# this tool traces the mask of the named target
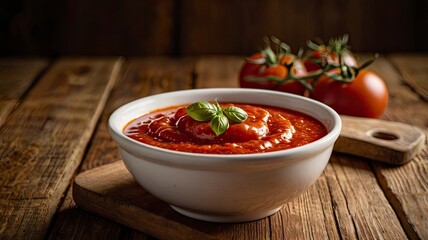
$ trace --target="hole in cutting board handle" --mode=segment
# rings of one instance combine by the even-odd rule
[[[88,66],[85,65],[81,66],[74,71],[75,74],[78,75],[84,75],[88,74],[91,70],[91,67],[89,66]]]
[[[399,135],[398,137],[396,134],[383,131],[377,130],[374,131],[369,133],[372,137],[383,140],[391,141],[399,139]]]

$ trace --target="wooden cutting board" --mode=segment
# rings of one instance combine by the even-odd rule
[[[342,131],[334,146],[334,151],[344,153],[355,155],[377,161],[395,165],[401,165],[406,163],[413,159],[417,153],[421,151],[425,144],[426,137],[426,133],[419,128],[414,126],[398,122],[387,121],[378,119],[364,118],[346,116],[342,115]]]
[[[139,186],[134,180],[132,176],[126,168],[122,161],[114,162],[79,174],[75,179],[73,186],[73,194],[74,200],[79,207],[85,210],[161,239],[228,239],[233,238],[237,233],[256,234],[250,229],[255,229],[256,222],[233,224],[226,224],[212,223],[191,219],[176,212],[166,203],[156,198]]]

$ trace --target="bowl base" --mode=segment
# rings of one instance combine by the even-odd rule
[[[261,219],[272,215],[278,211],[282,208],[282,206],[274,209],[257,212],[239,213],[235,214],[225,215],[215,213],[194,211],[190,209],[186,209],[170,205],[174,210],[181,214],[194,219],[210,222],[225,223],[232,223],[247,222]]]

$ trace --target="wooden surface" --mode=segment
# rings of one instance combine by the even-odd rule
[[[73,186],[73,194],[75,202],[84,209],[125,225],[152,235],[161,239],[187,239],[190,237],[196,239],[229,239],[238,237],[240,236],[233,235],[241,231],[233,231],[233,228],[242,228],[252,223],[246,224],[215,224],[191,219],[176,212],[166,203],[159,200],[143,189],[133,180],[132,176],[126,168],[122,161],[117,162],[105,165],[101,167],[90,170],[78,175]],[[263,229],[267,231],[270,229]]]
[[[72,196],[72,183],[76,174],[120,160],[114,143],[107,133],[107,120],[112,111],[122,104],[138,98],[161,92],[199,87],[237,87],[236,75],[241,63],[241,57],[212,56],[196,58],[133,58],[129,59],[113,58],[71,58],[20,60],[3,59],[0,71],[0,103],[6,99],[14,99],[13,107],[2,110],[3,122],[0,127],[0,239],[154,239],[154,228],[145,229],[141,232],[107,219],[95,215],[76,206]],[[262,220],[239,225],[214,225],[209,236],[230,236],[237,239],[420,239],[428,239],[428,152],[426,144],[421,152],[408,163],[398,167],[371,161],[367,159],[334,152],[324,172],[312,187],[300,197],[283,207],[279,213]],[[369,67],[385,78],[390,91],[390,103],[382,119],[401,122],[419,127],[427,134],[428,126],[428,104],[423,97],[423,81],[419,84],[410,83],[428,78],[427,64],[411,64],[420,61],[420,55],[383,55]],[[170,224],[170,234],[188,232],[187,225]],[[191,239],[206,235],[207,228],[201,228]],[[14,77],[21,79],[21,83],[5,80]],[[138,221],[152,223],[150,219],[140,219]],[[5,66],[17,65],[16,70]],[[162,207],[159,211],[171,211]]]
[[[371,51],[382,52],[428,51],[428,16],[428,3],[423,0],[410,1],[406,0],[358,0],[338,1],[334,0],[312,1],[308,3],[297,0],[280,1],[276,0],[248,0],[244,1],[238,0],[159,0],[155,1],[143,0],[112,0],[108,1],[96,0],[68,0],[62,1],[44,0],[36,3],[32,1],[1,1],[0,6],[0,32],[0,56],[27,55],[58,56],[67,55],[109,55],[142,56],[160,55],[169,56],[182,56],[208,54],[233,54],[248,55],[263,45],[262,36],[274,35],[287,42],[297,54],[299,47],[304,47],[308,39],[322,38],[326,42],[329,38],[347,33],[351,35],[350,42],[353,51],[367,52]]]
[[[335,143],[333,151],[350,154],[389,164],[400,165],[404,164],[410,161],[425,147],[426,137],[426,132],[415,126],[399,122],[389,121],[378,119],[354,117],[341,115],[342,125],[342,129],[339,137]]]
[[[253,222],[233,224],[210,223],[191,219],[176,212],[166,203],[156,198],[139,186],[134,180],[122,161],[118,161],[84,172],[76,177],[73,187],[73,198],[78,206],[85,210],[140,231],[147,233],[160,239],[233,239],[248,238],[244,234],[249,229],[259,238],[269,233],[266,237],[283,235],[283,229],[291,223],[287,219],[276,222],[276,228],[267,223],[265,219]],[[396,225],[390,229],[384,229],[385,236],[405,238],[404,232],[398,227],[399,223],[391,208],[381,206],[383,213],[376,217],[385,223]],[[318,226],[323,218],[324,210],[311,211],[316,218],[311,221]],[[328,237],[325,231],[311,233],[316,239]],[[273,219],[279,219],[280,215],[290,215],[284,209],[268,218]],[[302,237],[299,233],[291,232],[284,234],[294,239]],[[314,201],[313,197],[309,196],[307,200]],[[253,223],[262,223],[266,222],[255,227]],[[369,235],[366,237],[372,237],[377,235]],[[323,226],[327,228],[332,226]]]
[[[2,126],[8,116],[20,102],[29,88],[31,87],[32,83],[37,80],[38,76],[48,65],[48,61],[44,59],[25,59],[27,60],[19,59],[4,59],[0,61],[0,77],[1,81],[0,88],[0,126]]]

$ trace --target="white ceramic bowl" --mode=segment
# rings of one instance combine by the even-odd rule
[[[273,91],[236,88],[225,88],[221,89],[208,89],[188,90],[164,93],[143,98],[129,103],[116,110],[109,119],[109,130],[112,137],[118,144],[120,153],[128,169],[138,183],[146,190],[158,198],[170,204],[173,209],[187,216],[202,220],[216,222],[239,222],[255,220],[266,217],[278,211],[284,204],[297,197],[311,186],[324,170],[332,151],[334,143],[338,137],[341,129],[341,121],[339,116],[334,110],[323,104],[304,97]],[[152,146],[138,142],[124,135],[122,131],[126,124],[138,117],[153,110],[170,106],[182,104],[188,104],[199,101],[208,101],[216,98],[222,102],[239,102],[274,106],[286,108],[305,113],[321,121],[327,128],[329,134],[318,140],[306,145],[286,150],[266,153],[228,155],[224,154],[201,154],[173,151]]]

